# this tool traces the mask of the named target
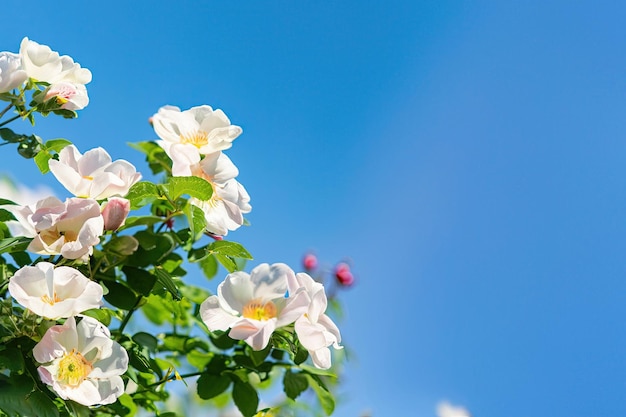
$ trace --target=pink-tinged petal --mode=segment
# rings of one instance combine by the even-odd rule
[[[238,317],[225,310],[222,306],[218,297],[213,295],[207,298],[200,306],[200,314],[203,321],[207,326],[210,331],[214,331],[218,330],[225,331],[229,329],[238,319]]]
[[[53,379],[51,374],[46,367],[42,366],[41,366],[37,368],[38,373],[42,382],[48,385],[52,385],[53,383]]]
[[[104,224],[104,230],[116,230],[123,225],[130,211],[131,207],[130,201],[124,198],[116,197],[111,197],[105,204],[102,213]]]
[[[55,325],[49,329],[39,343],[33,348],[33,356],[38,363],[46,363],[50,362],[56,358],[62,356],[66,351],[64,345],[59,342],[57,335],[65,331],[64,325]]]
[[[276,327],[276,319],[272,319],[265,321],[261,321],[249,319],[242,319],[234,325],[229,333],[230,337],[237,340],[243,340],[255,350],[261,350],[265,348],[269,342],[271,336]]]

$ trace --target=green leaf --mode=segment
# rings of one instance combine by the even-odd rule
[[[20,252],[24,251],[32,239],[33,238],[19,237],[11,237],[13,238],[1,239],[0,242],[0,253],[4,253],[6,252],[10,253],[15,252]]]
[[[131,289],[118,282],[107,282],[102,284],[108,289],[108,293],[104,297],[110,304],[116,307],[126,310],[130,310],[134,308],[137,302],[138,297]]]
[[[259,400],[258,395],[254,387],[250,384],[235,380],[232,392],[232,397],[235,404],[244,417],[252,417],[257,411]]]
[[[176,284],[169,273],[162,268],[156,267],[154,272],[157,277],[158,283],[160,283],[165,289],[171,293],[172,297],[176,300],[180,300],[181,296]]]
[[[137,239],[132,236],[126,235],[120,235],[112,237],[107,243],[103,245],[103,249],[107,252],[116,256],[128,256],[133,254],[138,248],[138,243]]]
[[[179,288],[180,292],[181,292],[182,296],[197,304],[201,304],[211,295],[208,291],[202,288],[194,286],[188,285],[184,285]]]
[[[213,193],[213,188],[211,184],[202,178],[194,176],[187,177],[171,177],[168,182],[167,187],[169,196],[173,201],[185,194],[203,201],[209,201]]]
[[[199,261],[199,265],[206,278],[210,279],[214,278],[217,274],[218,270],[218,265],[216,260],[214,256],[208,256]]]
[[[184,212],[187,217],[192,236],[193,236],[196,241],[198,237],[202,235],[205,229],[206,225],[206,219],[203,211],[198,207],[190,203],[187,203],[184,209]]]
[[[201,370],[203,370],[209,362],[210,362],[214,355],[212,352],[207,353],[196,350],[191,350],[186,356],[187,360],[189,364]]]
[[[11,129],[7,128],[0,128],[0,138],[8,142],[15,143],[19,142],[27,137],[27,136],[14,133]]]
[[[305,376],[308,380],[309,384],[315,392],[326,415],[330,416],[334,410],[335,406],[335,402],[332,394],[328,390],[318,377],[308,374]]]
[[[216,241],[210,244],[208,248],[209,253],[214,253],[223,255],[231,257],[234,257],[252,260],[253,258],[251,254],[240,244],[236,242],[222,240],[220,241]]]
[[[295,373],[288,369],[285,373],[283,380],[283,389],[286,395],[290,398],[294,400],[304,391],[308,388],[308,381],[305,375],[301,373]]]
[[[112,311],[107,308],[99,308],[87,310],[81,313],[82,314],[94,318],[99,321],[106,326],[109,326],[112,318]]]
[[[332,378],[337,378],[337,376],[333,371],[329,370],[321,369],[311,366],[304,364],[302,364],[298,366],[304,371],[310,374],[321,376],[324,376]]]
[[[158,339],[154,336],[148,333],[144,332],[139,332],[132,336],[132,338],[137,344],[146,348],[152,352],[156,352],[158,345]]]
[[[125,198],[131,202],[131,209],[135,210],[148,204],[160,196],[157,186],[153,183],[146,181],[141,181],[136,183],[130,188],[128,193]]]
[[[49,162],[51,158],[52,160],[52,156],[49,152],[45,151],[39,151],[34,157],[34,161],[37,166],[42,174],[46,174],[50,171],[49,166]]]
[[[127,258],[126,264],[131,266],[144,267],[157,264],[171,253],[174,249],[176,245],[172,236],[168,233],[157,233],[147,230],[137,232],[134,236],[139,241],[139,247],[132,255]]]
[[[58,417],[59,413],[56,406],[43,392],[36,388],[33,380],[29,377],[25,375],[11,375],[10,378],[0,375],[0,410],[10,415],[38,416],[39,417]]]
[[[133,227],[145,225],[152,225],[164,221],[164,217],[154,216],[132,216],[127,218],[124,225],[117,230],[122,230]]]
[[[136,292],[144,296],[149,295],[153,288],[157,280],[156,276],[143,269],[129,266],[124,266],[122,269],[126,277],[126,281],[130,287]]]
[[[150,168],[154,175],[164,171],[171,172],[172,161],[171,160],[160,146],[154,142],[148,141],[133,143],[128,143],[131,147],[145,154]]]
[[[197,392],[199,397],[206,400],[213,398],[225,391],[230,385],[232,381],[228,376],[218,375],[213,375],[204,373],[198,378],[197,383]]]
[[[10,220],[16,220],[13,214],[9,211],[5,209],[0,209],[0,222],[4,222]]]
[[[20,373],[24,371],[25,364],[22,352],[17,347],[10,345],[4,350],[0,351],[0,369],[7,369],[13,372]]]
[[[46,141],[44,145],[46,149],[56,151],[54,152],[59,152],[64,148],[67,146],[72,144],[72,142],[66,139],[60,138],[56,138],[58,139],[53,139]]]
[[[250,349],[249,356],[253,363],[255,367],[257,367],[262,364],[269,354],[273,345],[269,344],[264,349],[260,350],[256,350]]]

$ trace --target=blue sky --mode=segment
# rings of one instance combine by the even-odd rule
[[[234,232],[230,238],[244,243],[259,262],[285,262],[298,266],[302,252],[312,248],[328,263],[350,256],[359,282],[343,296],[348,314],[341,325],[346,343],[354,352],[343,387],[346,398],[336,416],[354,416],[367,408],[376,416],[432,416],[439,399],[465,405],[478,417],[616,416],[626,414],[625,256],[626,238],[626,8],[621,2],[557,1],[492,2],[481,1],[285,2],[132,2],[64,2],[63,10],[49,2],[35,2],[32,14],[17,0],[4,5],[0,50],[17,50],[24,35],[72,57],[93,72],[89,105],[74,122],[50,119],[38,123],[36,132],[45,138],[68,137],[82,150],[98,146],[143,168],[142,157],[127,147],[125,142],[156,139],[146,119],[165,103],[187,108],[205,103],[221,109],[245,131],[228,153],[240,170],[239,179],[252,196],[251,227]],[[27,184],[54,183],[53,178],[39,178],[29,163],[9,154],[4,167]]]

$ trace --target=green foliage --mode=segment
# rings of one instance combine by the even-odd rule
[[[200,399],[223,404],[231,399],[245,417],[257,415],[259,404],[259,393],[282,375],[283,391],[293,401],[310,388],[315,392],[324,412],[330,415],[336,406],[327,382],[335,376],[334,371],[325,371],[306,365],[310,355],[297,339],[292,325],[276,330],[265,349],[255,350],[242,341],[232,339],[227,331],[209,331],[200,318],[200,306],[211,294],[209,290],[194,285],[186,270],[189,264],[197,264],[205,278],[212,279],[220,273],[219,264],[228,272],[240,271],[253,256],[240,243],[223,240],[207,231],[206,214],[195,199],[212,204],[215,200],[213,184],[200,176],[172,177],[172,161],[156,142],[140,142],[130,145],[145,155],[149,169],[160,178],[154,181],[146,180],[135,183],[124,197],[129,200],[133,213],[117,231],[106,231],[88,259],[66,259],[59,255],[29,254],[27,250],[32,239],[22,236],[12,236],[6,222],[15,220],[15,216],[7,208],[0,208],[0,415],[56,417],[106,417],[151,414],[164,417],[175,417],[180,414],[162,409],[169,396],[169,382],[197,377],[196,391]],[[39,378],[33,349],[51,327],[63,323],[66,319],[52,320],[38,316],[14,301],[7,290],[9,280],[19,269],[43,261],[74,268],[102,287],[105,303],[104,307],[82,311],[82,315],[93,318],[109,328],[112,338],[128,352],[129,366],[123,378],[128,390],[112,404],[89,407],[61,398]],[[49,164],[71,141],[61,138],[45,140],[34,134],[19,134],[6,126],[9,122],[21,120],[35,124],[35,114],[74,118],[78,113],[61,108],[62,102],[55,99],[44,100],[49,84],[29,79],[23,87],[0,95],[0,100],[8,102],[16,114],[4,120],[8,108],[0,111],[0,144],[14,144],[22,157],[33,158],[40,173],[50,172]],[[0,206],[16,204],[0,196]]]

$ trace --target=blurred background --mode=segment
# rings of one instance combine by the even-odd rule
[[[39,119],[34,129],[24,122],[10,125],[16,132],[71,139],[82,152],[101,145],[116,159],[127,159],[148,175],[142,155],[127,146],[128,142],[157,139],[147,120],[161,105],[172,104],[184,109],[204,103],[223,110],[244,132],[227,153],[240,170],[239,180],[252,196],[251,227],[243,227],[227,237],[245,245],[256,259],[250,264],[284,262],[299,270],[303,253],[312,251],[330,268],[337,262],[350,260],[356,283],[340,294],[346,313],[339,323],[349,353],[336,416],[433,416],[440,400],[463,405],[477,417],[617,416],[626,414],[626,333],[623,320],[626,315],[626,3],[615,1],[448,1],[392,0],[384,2],[236,1],[31,2],[3,1],[0,50],[17,52],[24,36],[67,54],[94,73],[88,88],[91,102],[76,120]],[[69,195],[51,176],[41,177],[32,161],[22,160],[13,149],[3,149],[2,169],[15,180],[32,187],[44,182],[62,198]]]

